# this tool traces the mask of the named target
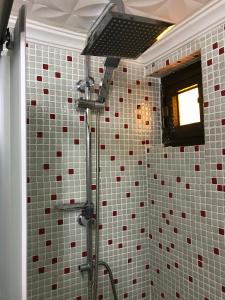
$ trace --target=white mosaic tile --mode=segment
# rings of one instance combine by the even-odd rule
[[[225,71],[224,54],[225,28],[222,24],[197,40],[190,43],[157,61],[152,64],[152,72],[159,71],[193,53],[200,50],[201,52],[203,83],[206,144],[199,146],[169,148],[164,148],[161,142],[161,131],[158,127],[158,137],[148,150],[148,184],[150,248],[151,295],[154,300],[162,299],[209,300],[225,299],[224,261],[225,255],[224,224],[225,160],[224,126],[225,122],[224,98],[225,94],[223,75]],[[159,97],[155,99],[156,107],[161,102]],[[158,123],[161,118],[158,114]]]
[[[164,148],[161,143],[160,80],[156,78],[144,78],[144,70],[133,64],[122,64],[114,74],[109,100],[101,117],[101,194],[100,257],[111,264],[116,281],[119,299],[127,299],[138,300],[142,298],[150,299],[150,285],[152,299],[217,300],[225,299],[225,278],[224,269],[225,247],[224,197],[225,187],[225,136],[224,132],[225,120],[225,69],[224,54],[225,28],[224,23],[205,35],[155,62],[152,66],[152,73],[200,50],[202,59],[204,98],[204,110],[206,141],[205,145],[190,147]],[[70,90],[76,81],[84,77],[84,60],[75,52],[29,43],[27,50],[27,62],[28,160],[28,204],[29,254],[28,287],[29,299],[59,300],[66,299],[87,300],[86,278],[82,278],[77,268],[85,259],[86,252],[85,237],[85,230],[77,225],[75,215],[62,214],[54,210],[54,201],[83,201],[85,197],[84,117],[74,110],[74,100],[79,95]],[[112,300],[108,277],[101,268],[99,280],[99,299]],[[95,58],[90,65],[97,84],[102,77],[103,60]],[[93,144],[95,141],[95,123],[93,119]]]
[[[75,110],[74,101],[79,95],[71,89],[77,81],[84,78],[84,59],[78,53],[32,43],[28,43],[27,48],[27,122],[28,137],[27,141],[28,159],[28,300],[57,300],[87,300],[87,277],[82,278],[77,266],[86,261],[86,231],[77,224],[77,215],[73,213],[62,213],[55,210],[54,206],[56,201],[71,202],[85,201],[85,132],[84,115]],[[122,64],[114,75],[109,100],[106,104],[105,110],[101,115],[101,195],[100,258],[108,262],[112,268],[118,292],[119,299],[149,299],[149,275],[148,214],[146,164],[145,159],[146,148],[149,143],[149,129],[153,130],[158,108],[154,107],[151,98],[153,92],[147,79],[144,78],[144,69],[131,64]],[[112,300],[112,294],[107,274],[100,268],[99,281],[99,299]],[[103,69],[103,60],[96,58],[91,61],[91,72],[97,84],[101,80]],[[93,117],[93,154],[95,153],[95,117]],[[93,181],[93,195],[96,187]]]

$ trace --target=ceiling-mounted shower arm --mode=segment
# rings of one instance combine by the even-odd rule
[[[123,12],[121,13],[125,13],[125,7],[123,1],[124,0],[110,0],[110,3],[112,3],[116,5],[118,11]]]
[[[105,63],[105,71],[103,79],[101,85],[98,98],[98,102],[103,103],[105,102],[107,98],[109,93],[109,89],[111,82],[112,77],[114,69],[118,67],[120,60],[120,58],[111,57],[107,57]]]
[[[106,67],[105,74],[104,72],[104,77],[101,83],[98,99],[98,102],[103,103],[105,103],[107,96],[108,98],[110,83],[111,83],[111,79],[113,74],[114,68]]]

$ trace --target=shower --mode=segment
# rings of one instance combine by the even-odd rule
[[[87,55],[109,57],[113,57],[135,59],[145,52],[156,40],[159,35],[172,24],[160,21],[139,16],[131,15],[115,11],[111,10],[106,12],[95,27],[90,33],[88,37],[87,44],[82,53],[83,55]]]
[[[109,3],[104,11],[92,27],[88,36],[86,45],[81,54],[85,56],[85,79],[78,81],[76,87],[82,96],[76,100],[76,109],[85,112],[86,150],[86,201],[78,204],[65,204],[57,203],[57,209],[67,211],[72,211],[76,210],[81,211],[78,218],[78,223],[86,228],[87,258],[86,262],[78,267],[81,273],[87,272],[88,276],[88,300],[97,300],[98,284],[98,267],[102,266],[107,270],[111,284],[114,300],[118,299],[112,272],[107,262],[99,260],[99,213],[100,191],[100,156],[99,152],[100,140],[100,114],[105,105],[109,92],[109,87],[114,69],[118,67],[121,58],[125,58],[134,59],[138,57],[152,45],[156,40],[157,36],[172,24],[156,20],[126,14],[122,0],[114,0]],[[100,85],[99,94],[97,100],[92,99],[92,91],[94,84],[94,80],[90,75],[90,56],[99,56],[106,57],[105,64],[105,71],[103,79]],[[96,120],[96,130],[95,134],[96,138],[95,144],[96,148],[96,204],[94,208],[92,193],[92,144],[91,121],[93,112],[95,112]],[[95,243],[93,240],[93,230],[95,227]],[[93,248],[93,244],[95,244],[95,250]]]
[[[225,227],[224,219],[225,165],[225,144],[224,140],[225,112],[224,102],[225,90],[223,83],[225,48],[225,0],[152,0],[107,0],[69,0],[65,1],[47,0],[0,0],[0,227],[0,300],[95,300],[204,299],[225,300],[225,281],[223,272]],[[184,146],[176,140],[173,147],[165,147],[163,140],[165,129],[162,111],[167,112],[168,102],[162,108],[162,100],[175,101],[175,113],[182,110],[178,102],[191,108],[189,115],[193,117],[193,108],[205,116],[202,138],[205,144],[200,141],[191,142],[195,132],[189,131],[190,138]],[[161,93],[163,82],[169,73],[175,76],[168,78],[179,83],[172,94]],[[187,66],[201,57],[201,59],[191,85],[187,77],[190,75]],[[203,86],[200,99],[184,97],[197,86]],[[164,36],[171,24],[161,20],[170,20],[178,25],[168,34]],[[182,127],[187,131],[188,124],[199,125],[188,120]],[[182,69],[185,79],[181,77],[178,69]]]

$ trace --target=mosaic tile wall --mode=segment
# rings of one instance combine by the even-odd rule
[[[27,142],[28,158],[28,300],[87,300],[87,277],[82,278],[77,266],[86,261],[86,240],[85,229],[77,225],[77,213],[62,213],[55,209],[56,201],[70,203],[85,201],[85,128],[84,115],[74,109],[74,102],[78,95],[72,88],[77,81],[84,78],[84,59],[75,51],[60,49],[32,43],[27,44],[27,122],[28,138]],[[158,84],[158,80],[154,79],[150,82],[144,78],[144,69],[136,65],[123,63],[114,74],[109,100],[106,104],[105,110],[101,115],[101,197],[100,258],[109,263],[114,274],[119,299],[150,299],[148,216],[146,150],[150,142],[149,133],[155,131],[157,110],[151,99],[158,97],[154,86]],[[99,283],[99,299],[112,300],[112,295],[107,274],[100,268]],[[95,58],[91,64],[91,73],[98,84],[103,75],[103,60]],[[95,119],[93,115],[93,150],[95,145]],[[151,138],[151,142],[159,140],[158,129]],[[93,181],[93,194],[96,189]]]
[[[156,130],[149,135],[150,145],[148,152],[148,187],[149,209],[150,266],[152,299],[156,300],[163,299],[172,300],[176,299],[193,300],[216,300],[225,299],[225,209],[225,83],[225,26],[222,24],[195,41],[191,42],[149,66],[148,71],[153,73],[179,61],[197,51],[201,50],[204,97],[204,111],[206,144],[201,146],[179,147],[163,147],[161,143],[160,112],[157,113]],[[154,104],[159,111],[160,100],[157,96]],[[160,83],[158,80],[158,96],[159,94]]]

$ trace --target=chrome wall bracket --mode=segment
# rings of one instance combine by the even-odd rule
[[[88,263],[86,263],[81,265],[80,264],[79,269],[81,273],[86,272],[90,272],[92,268]]]
[[[81,98],[75,101],[76,110],[77,109],[88,109],[86,108],[93,109],[103,109],[104,107],[104,103],[100,103],[99,101],[86,100],[86,99]]]
[[[116,5],[117,10],[121,12],[125,12],[125,7],[123,1],[124,0],[111,0],[110,3],[112,3]]]

